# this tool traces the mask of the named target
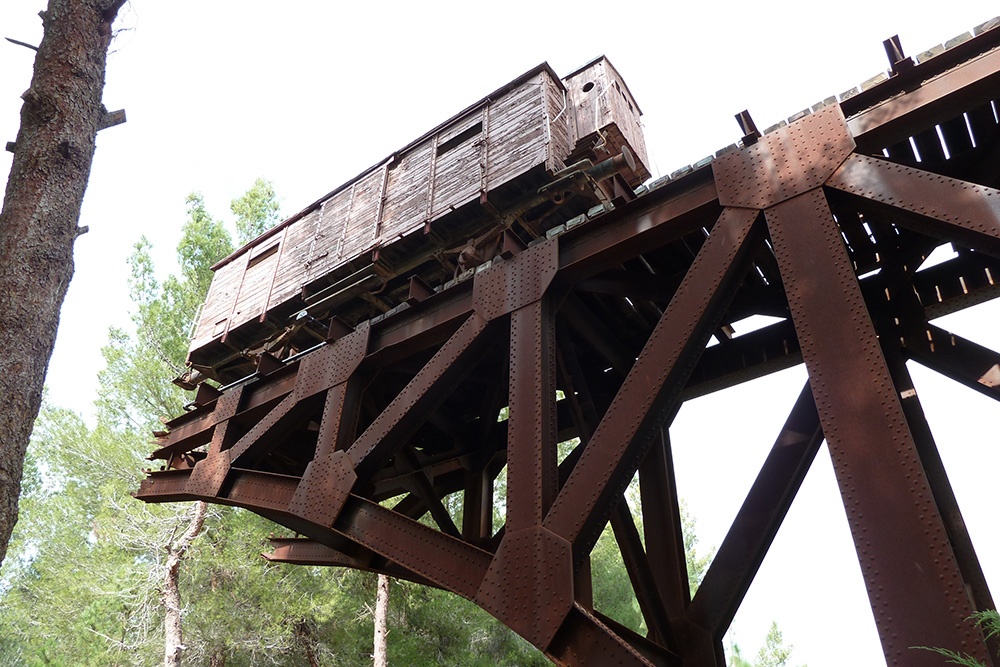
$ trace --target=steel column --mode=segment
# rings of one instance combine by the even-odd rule
[[[692,622],[707,629],[718,639],[722,639],[760,566],[822,442],[822,433],[811,390],[807,383],[800,394],[745,500],[692,601],[686,617]]]
[[[927,645],[964,651],[984,661],[989,660],[984,644],[969,618],[972,611],[959,570],[910,433],[842,239],[822,192],[818,188],[767,209],[766,217],[823,428],[830,449],[887,661],[892,665],[938,665],[941,660],[932,654],[914,651],[909,647]],[[897,611],[921,609],[920,615]]]

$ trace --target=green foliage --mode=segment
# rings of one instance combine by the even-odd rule
[[[781,632],[775,622],[773,622],[765,639],[765,643],[758,653],[757,659],[754,663],[755,667],[784,667],[788,663],[793,647],[784,645]]]
[[[258,178],[247,192],[240,197],[233,200],[231,204],[231,210],[236,216],[237,242],[241,245],[255,238],[280,221],[279,204],[272,183],[262,178]]]
[[[155,525],[170,513],[166,507],[145,508],[134,502],[122,503],[137,482],[139,461],[134,449],[141,442],[113,436],[104,428],[89,429],[76,414],[45,405],[36,424],[32,445],[33,456],[45,473],[45,481],[30,490],[14,539],[18,568],[5,571],[6,589],[1,610],[4,641],[18,644],[21,656],[19,665],[80,665],[143,664],[143,659],[129,657],[148,643],[150,623],[155,623],[159,606],[155,587],[149,579],[150,563],[158,557],[159,543],[141,551],[131,536],[137,519]]]
[[[551,664],[541,653],[472,603],[452,594],[405,582],[393,581],[391,585],[389,619],[389,665],[466,665],[470,667],[493,667],[541,666]],[[366,627],[371,637],[372,622],[366,619]],[[372,578],[372,598],[374,600],[374,578]]]
[[[29,456],[22,515],[4,574],[0,615],[0,645],[12,647],[4,656],[18,655],[9,665],[145,665],[159,662],[163,653],[162,614],[159,590],[163,577],[164,545],[186,525],[191,505],[150,505],[134,501],[129,494],[138,486],[151,431],[161,417],[179,414],[187,397],[169,381],[183,366],[191,322],[210,285],[212,264],[233,250],[232,239],[223,225],[210,217],[199,194],[188,197],[188,216],[177,251],[180,273],[158,281],[149,242],[140,238],[130,259],[134,334],[118,327],[109,331],[95,427],[90,428],[73,412],[46,405],[37,423]],[[229,665],[259,664],[262,656],[274,664],[299,664],[310,624],[318,625],[313,611],[337,599],[334,575],[301,568],[271,566],[259,558],[272,525],[252,514],[214,508],[208,522],[210,539],[199,541],[181,573],[190,660],[206,665],[214,654],[227,655]]]
[[[1000,614],[996,609],[979,612],[974,614],[973,618],[983,631],[985,638],[1000,637]]]
[[[970,655],[944,648],[919,646],[912,649],[931,651],[948,658],[947,662],[965,667],[987,667],[984,663]],[[973,614],[972,618],[981,629],[984,636],[988,638],[1000,636],[1000,614],[995,610],[986,610]]]
[[[131,269],[129,283],[135,307],[132,317],[135,334],[114,327],[109,333],[109,343],[101,350],[107,366],[99,375],[101,389],[97,403],[100,420],[119,428],[132,427],[152,431],[161,417],[179,414],[186,400],[185,394],[169,381],[183,370],[191,327],[198,308],[207,294],[212,276],[211,265],[234,250],[231,237],[223,225],[207,213],[201,194],[193,193],[187,198],[188,214],[177,249],[180,276],[170,275],[161,283],[157,280],[149,241],[144,237],[137,242],[128,263]]]
[[[689,588],[692,599],[699,587],[714,557],[714,549],[710,549],[707,553],[700,555],[697,548],[699,541],[696,530],[696,520],[687,509],[683,501],[680,502],[680,514],[687,567]]]
[[[750,661],[743,655],[740,647],[735,644],[731,645],[728,667],[789,667],[794,646],[785,646],[782,635],[776,623],[772,622],[771,626],[765,638],[765,642],[758,652],[754,660]]]
[[[182,237],[177,249],[181,274],[180,278],[187,283],[191,295],[199,297],[192,305],[197,305],[207,293],[212,277],[211,265],[233,252],[232,237],[222,223],[213,219],[207,212],[202,195],[198,193],[192,193],[187,197],[188,211],[188,221],[182,231]]]
[[[741,649],[738,645],[732,645],[732,653],[727,667],[754,667],[753,663],[743,657]]]
[[[212,506],[206,532],[195,542],[182,570],[182,591],[185,595],[185,642],[189,647],[185,657],[193,664],[208,664],[213,655],[225,655],[227,665],[302,664],[302,654],[307,646],[320,654],[331,652],[322,646],[331,638],[343,638],[341,611],[350,617],[357,613],[357,602],[340,585],[345,573],[329,569],[271,564],[256,556],[266,547],[268,535],[275,526],[250,513],[236,509]]]
[[[593,583],[594,608],[640,634],[646,635],[646,625],[610,524],[603,531],[591,553],[590,565]]]

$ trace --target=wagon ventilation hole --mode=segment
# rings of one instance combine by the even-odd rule
[[[482,122],[479,122],[451,138],[439,144],[437,148],[437,155],[439,156],[450,151],[474,137],[482,132]]]

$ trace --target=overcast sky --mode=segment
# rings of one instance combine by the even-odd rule
[[[68,295],[47,383],[52,401],[90,414],[108,325],[128,325],[127,256],[141,234],[153,241],[161,270],[170,271],[189,192],[201,190],[213,215],[230,219],[228,204],[259,176],[273,180],[286,216],[294,213],[453,114],[543,60],[562,75],[605,53],[624,77],[644,113],[646,140],[654,173],[669,173],[740,139],[734,114],[748,108],[760,129],[887,69],[882,40],[899,33],[906,54],[914,55],[966,31],[1000,13],[996,2],[687,2],[350,3],[289,2],[285,3],[135,0],[124,7],[109,63],[105,102],[108,109],[126,108],[129,122],[101,133],[81,222],[92,230],[76,243],[76,273]],[[734,623],[734,634],[746,653],[754,653],[773,619],[796,648],[793,661],[812,667],[885,664],[825,445]],[[702,546],[718,546],[806,377],[802,367],[684,406],[672,429],[681,495],[697,518]],[[996,529],[995,477],[1000,465],[997,403],[914,368],[918,387],[989,581],[1000,582],[1000,541]],[[0,42],[0,140],[16,137],[21,94],[29,85],[33,52]],[[37,44],[41,31],[38,0],[7,0],[0,5],[0,35]],[[1000,350],[1000,309],[993,303],[950,318],[942,325]],[[9,172],[10,154],[2,153],[0,170]]]

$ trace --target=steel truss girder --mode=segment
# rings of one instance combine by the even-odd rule
[[[439,587],[474,601],[563,665],[722,665],[721,641],[825,435],[830,450],[888,664],[938,664],[909,646],[933,645],[959,650],[992,665],[983,638],[967,617],[994,603],[902,361],[913,359],[998,399],[1000,355],[927,323],[934,315],[995,296],[1000,253],[1000,190],[858,153],[855,145],[919,131],[921,118],[942,116],[952,84],[959,100],[979,99],[996,78],[995,51],[975,62],[848,118],[834,105],[716,160],[715,164],[557,237],[542,241],[478,271],[472,280],[457,284],[210,399],[169,423],[153,456],[166,464],[143,481],[137,497],[150,502],[199,499],[249,508],[306,537],[276,541],[272,560],[363,568]],[[810,376],[695,598],[688,589],[668,427],[683,399],[801,362]],[[589,553],[610,521],[649,632],[645,638],[592,608]],[[752,312],[787,313],[787,320],[731,341],[725,335],[726,316]],[[914,270],[936,243],[927,236],[975,250],[919,275]],[[493,481],[507,465],[506,524],[493,531]],[[622,494],[639,472],[644,541]],[[560,464],[556,443],[572,434],[583,441]],[[447,494],[463,491],[464,520],[455,522]],[[858,279],[858,267],[875,263],[880,275]],[[720,344],[704,349],[713,333]]]

